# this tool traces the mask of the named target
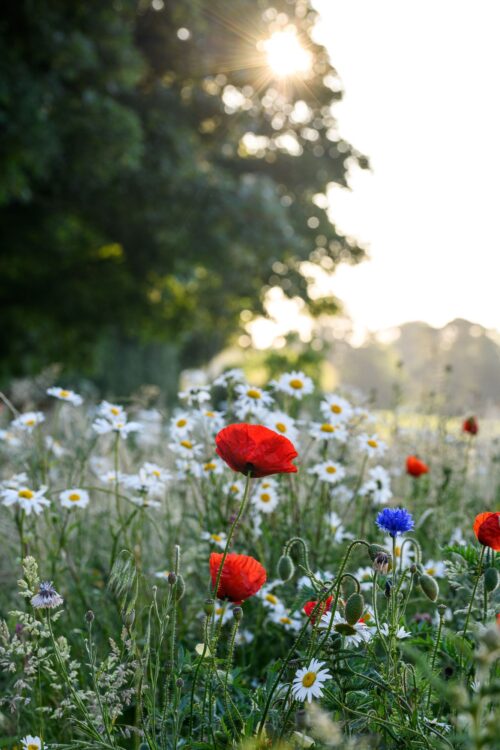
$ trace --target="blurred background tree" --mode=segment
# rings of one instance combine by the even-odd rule
[[[326,192],[329,183],[345,184],[350,163],[367,167],[367,160],[340,137],[332,106],[341,96],[341,84],[324,48],[313,41],[316,14],[308,0],[261,2],[254,0],[147,0],[97,1],[19,0],[4,4],[0,32],[3,60],[0,76],[0,115],[3,134],[0,156],[0,217],[3,233],[0,265],[2,316],[0,378],[32,373],[53,362],[61,362],[67,376],[77,373],[92,377],[101,387],[127,391],[145,381],[174,388],[179,368],[205,363],[241,330],[241,311],[261,314],[267,290],[279,286],[287,296],[303,298],[312,314],[336,311],[336,299],[311,299],[300,263],[309,260],[330,272],[339,261],[360,261],[364,250],[338,232],[328,218]]]

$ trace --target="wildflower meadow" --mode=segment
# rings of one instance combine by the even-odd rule
[[[500,560],[500,452],[490,427],[469,413],[456,420],[443,415],[407,427],[398,411],[376,412],[353,390],[322,393],[302,371],[285,372],[265,385],[250,384],[241,370],[231,369],[206,384],[179,392],[176,406],[167,412],[153,401],[136,397],[110,403],[56,384],[38,393],[21,413],[2,393],[0,514],[2,533],[0,564],[0,747],[27,750],[181,750],[339,748],[499,750],[500,744],[500,602],[498,591]]]

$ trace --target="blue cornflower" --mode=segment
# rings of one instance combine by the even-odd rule
[[[377,515],[376,522],[379,528],[389,534],[394,538],[399,534],[402,534],[413,529],[414,527],[414,522],[410,513],[405,508],[385,508]]]

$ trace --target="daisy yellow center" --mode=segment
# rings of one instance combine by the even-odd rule
[[[261,394],[259,390],[255,389],[250,389],[248,390],[247,391],[247,396],[253,399],[257,400],[261,398]]]
[[[28,489],[23,489],[19,491],[18,495],[20,498],[27,499],[29,500],[33,498],[34,494],[34,492]]]
[[[292,622],[292,621],[289,617],[285,616],[280,618],[280,622],[284,624],[291,624]]]
[[[112,407],[111,410],[110,410],[113,415],[116,416],[120,414],[120,409],[117,407]]]
[[[303,688],[304,687],[308,688],[310,687],[315,683],[317,676],[318,675],[314,672],[308,672],[303,676],[302,681]]]
[[[429,575],[435,575],[435,568],[431,567],[426,569],[426,573]]]
[[[331,530],[334,534],[336,532],[338,527],[335,525],[331,525]]]
[[[321,431],[327,433],[333,433],[335,430],[335,428],[331,425],[327,423],[321,425]]]
[[[396,546],[395,549],[395,553],[396,557],[400,557],[401,555],[401,548],[400,546]]]
[[[193,448],[193,444],[188,440],[182,440],[180,443],[181,446],[187,449],[191,449]]]
[[[270,501],[271,499],[269,493],[262,493],[261,496],[260,495],[262,501],[266,503]]]
[[[216,615],[221,616],[224,612],[224,608],[222,607],[220,607],[215,610]]]
[[[158,478],[161,476],[161,472],[158,470],[153,470],[152,473],[152,475]]]
[[[180,419],[176,422],[176,426],[180,428],[186,426],[187,422],[188,421],[184,419]]]
[[[268,488],[270,487],[270,483],[268,482],[264,482],[263,481],[262,486],[263,489]]]
[[[231,485],[229,489],[231,493],[236,494],[240,491],[239,490],[238,486],[233,484],[234,485]]]
[[[28,426],[34,426],[36,423],[35,419],[31,418],[27,420],[26,420],[25,424]]]
[[[272,594],[271,593],[267,593],[265,597],[266,601],[267,601],[274,605],[278,603],[278,598]]]
[[[332,404],[330,408],[332,413],[336,414],[340,414],[342,411],[342,407],[341,407],[337,404]]]
[[[61,390],[59,394],[60,397],[63,398],[68,398],[70,394],[69,391],[65,390]]]
[[[205,414],[206,417],[210,417],[211,418],[215,416],[214,412],[210,411],[206,411]]]
[[[378,446],[378,444],[376,440],[370,439],[367,442],[368,446],[372,448],[377,448]]]
[[[337,471],[336,467],[329,465],[331,466],[326,467],[326,472],[330,474],[335,474]]]
[[[80,494],[78,493],[71,493],[69,496],[69,500],[73,502],[78,502],[76,501],[80,500]]]
[[[27,745],[27,750],[39,750],[39,746],[36,744],[31,743]]]
[[[122,429],[124,427],[124,423],[120,422],[121,423],[117,423],[116,426],[117,429]]]
[[[280,422],[277,422],[275,426],[278,431],[282,433],[285,433],[287,430],[286,426],[284,423]]]
[[[212,462],[209,462],[204,465],[204,470],[207,471],[213,471],[215,468],[216,470],[216,464]]]
[[[297,390],[301,389],[304,387],[304,383],[300,379],[296,378],[295,379],[291,379],[289,383],[290,387]]]
[[[220,542],[222,541],[222,537],[220,535],[216,534],[211,534],[211,539],[216,542]]]

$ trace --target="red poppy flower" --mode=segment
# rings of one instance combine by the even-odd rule
[[[279,473],[291,473],[297,471],[297,467],[291,462],[298,454],[293,445],[289,439],[263,426],[242,423],[229,425],[220,431],[216,437],[216,453],[234,470],[253,477],[263,477]]]
[[[318,601],[309,601],[304,605],[303,610],[310,619],[313,624],[315,623],[317,617],[321,618],[326,612],[330,611],[332,600],[333,602],[333,596],[329,596],[321,605],[313,616],[311,615],[318,603]]]
[[[477,419],[473,415],[464,420],[462,427],[462,431],[468,433],[472,435],[477,435],[479,428]]]
[[[485,512],[476,516],[473,527],[474,532],[477,538],[480,543],[491,548],[496,551],[500,551],[500,512]]]
[[[408,474],[414,477],[418,477],[423,474],[428,473],[429,470],[427,465],[422,461],[415,456],[408,456],[406,460],[406,470]]]
[[[235,604],[240,604],[246,599],[257,593],[265,582],[267,577],[265,568],[253,557],[229,552],[225,560],[217,593],[218,598],[226,599]],[[212,585],[215,587],[223,555],[222,553],[211,553],[209,562]]]

